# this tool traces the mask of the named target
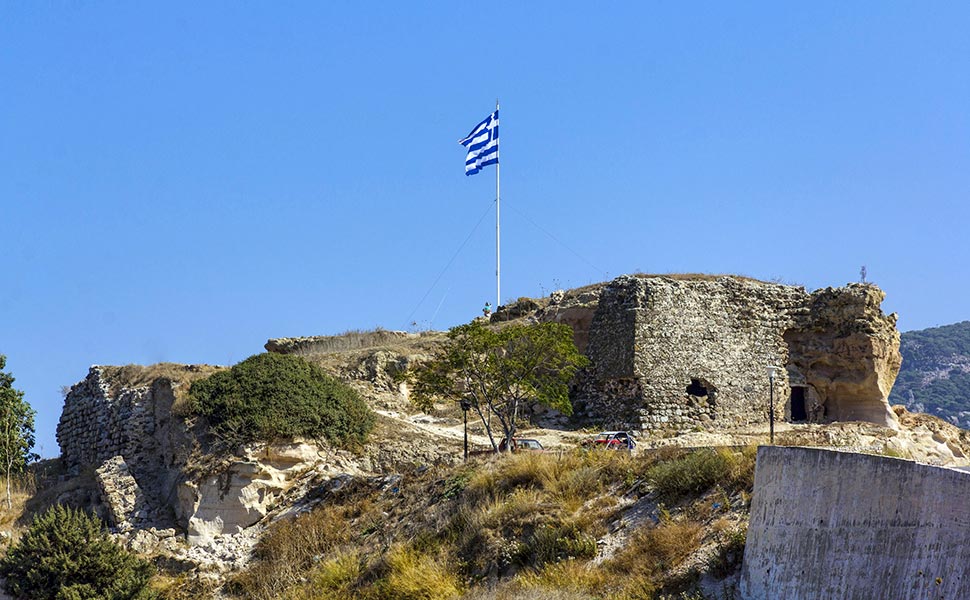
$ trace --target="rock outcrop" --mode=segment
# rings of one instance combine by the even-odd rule
[[[791,378],[805,385],[821,408],[823,419],[831,421],[865,421],[888,425],[896,420],[888,404],[888,397],[901,366],[900,341],[895,314],[884,316],[879,307],[886,294],[873,285],[851,284],[842,289],[827,288],[813,293],[809,298],[807,309],[796,314],[795,325],[785,332],[784,338],[789,350],[788,365]]]
[[[407,332],[378,329],[373,331],[361,332],[351,332],[340,335],[330,336],[312,336],[292,338],[281,338],[268,340],[264,347],[267,351],[283,354],[294,354],[303,355],[336,352],[381,346],[407,340],[411,338],[420,337],[420,334],[412,334]]]
[[[241,456],[229,462],[212,473],[184,481],[178,491],[178,512],[186,530],[188,544],[196,546],[204,546],[212,543],[220,536],[238,534],[260,521],[278,507],[283,496],[307,474],[335,477],[344,474],[358,475],[362,473],[357,464],[336,452],[308,442],[294,442],[289,444],[252,446],[244,449]]]
[[[216,371],[211,366],[157,365],[150,367],[118,367],[92,366],[86,378],[74,386],[67,395],[57,432],[64,465],[70,475],[94,472],[94,509],[131,547],[144,551],[163,549],[182,560],[219,566],[244,564],[262,526],[275,513],[296,506],[313,486],[327,485],[332,480],[436,462],[452,462],[460,457],[454,446],[424,441],[419,431],[410,431],[407,439],[393,439],[385,434],[385,443],[372,445],[355,454],[313,440],[294,440],[288,443],[248,445],[230,453],[213,451],[203,429],[186,417],[184,391],[192,379]],[[90,502],[89,494],[74,494],[72,502]],[[393,367],[378,361],[371,366],[382,372]],[[377,377],[373,371],[360,376]]]

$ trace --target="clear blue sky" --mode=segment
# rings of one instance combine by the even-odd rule
[[[970,247],[964,230],[970,210],[970,6],[963,2],[786,3],[569,3],[565,2],[413,3],[213,3],[10,2],[0,5],[0,222],[3,231],[0,289],[0,352],[36,411],[39,449],[45,457],[58,454],[53,432],[63,403],[59,389],[84,377],[90,365],[168,361],[231,364],[259,351],[270,337],[328,334],[359,328],[444,328],[471,319],[494,293],[494,170],[465,178],[460,139],[502,100],[503,300],[601,281],[630,271],[736,273],[819,288],[858,280],[861,265],[889,294],[883,308],[900,313],[900,329],[916,329],[970,319]]]

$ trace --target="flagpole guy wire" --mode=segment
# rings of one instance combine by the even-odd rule
[[[553,234],[539,224],[527,214],[523,211],[517,208],[514,202],[509,207],[516,213],[522,217],[537,229],[593,269],[601,274],[605,278],[609,277],[608,273],[595,265],[577,251],[558,238]]]
[[[414,316],[420,307],[430,294],[458,256],[470,240],[490,211],[490,206],[482,214],[464,240],[455,251],[424,294],[407,318],[407,323],[411,323]]]

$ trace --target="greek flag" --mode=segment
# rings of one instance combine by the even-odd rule
[[[476,126],[465,138],[461,139],[459,143],[468,149],[465,166],[465,175],[477,174],[483,167],[499,163],[499,114],[497,110]]]

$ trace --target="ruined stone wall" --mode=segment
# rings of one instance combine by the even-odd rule
[[[174,386],[179,385],[164,377],[138,387],[122,387],[113,391],[107,371],[115,367],[92,366],[85,379],[73,386],[67,396],[56,433],[62,459],[69,473],[77,474],[84,470],[100,470],[109,464],[115,465],[110,472],[127,472],[137,484],[137,496],[144,494],[144,501],[159,526],[169,526],[177,516],[173,510],[173,500],[184,477],[181,468],[186,462],[192,446],[190,434],[182,421],[173,416],[172,409],[175,399]],[[183,366],[190,371],[193,366]]]
[[[777,421],[792,419],[792,403],[798,404],[794,417],[805,421],[864,420],[890,426],[895,420],[886,399],[899,367],[898,340],[894,315],[884,316],[879,308],[884,293],[874,286],[857,284],[808,294],[803,288],[728,276],[706,277],[620,276],[601,289],[587,333],[586,353],[592,364],[577,380],[573,395],[578,414],[605,427],[644,430],[736,427],[768,421],[770,391],[766,365],[783,367],[774,383],[774,408]],[[797,386],[800,399],[793,400],[792,388]],[[552,307],[537,315],[543,320]]]
[[[420,336],[421,335],[398,331],[377,330],[368,332],[350,333],[332,336],[313,336],[293,338],[281,338],[268,340],[264,347],[267,351],[284,354],[297,354],[302,355],[355,350],[381,346]]]
[[[154,410],[150,388],[125,389],[117,396],[113,397],[102,367],[92,366],[86,378],[73,386],[65,399],[65,404],[56,431],[56,438],[61,449],[61,455],[66,467],[75,473],[80,469],[99,466],[105,461],[117,455],[132,456],[145,454],[144,443],[155,429]]]
[[[968,473],[891,458],[806,448],[762,447],[758,450],[755,485],[741,578],[741,597],[746,600],[870,600],[877,597],[903,600],[933,598],[970,598],[970,564],[966,559],[966,541],[970,536],[970,477]]]
[[[698,423],[717,426],[722,422],[730,426],[767,421],[769,386],[765,365],[784,365],[789,354],[781,334],[791,322],[790,309],[804,299],[805,293],[800,288],[768,284],[735,278],[720,278],[716,280],[684,281],[658,279],[642,280],[647,288],[646,304],[636,325],[637,350],[635,371],[641,382],[644,398],[652,400],[643,425],[654,428],[668,426],[678,429],[688,428]],[[784,401],[789,395],[785,376],[776,381],[777,416],[784,417]]]

